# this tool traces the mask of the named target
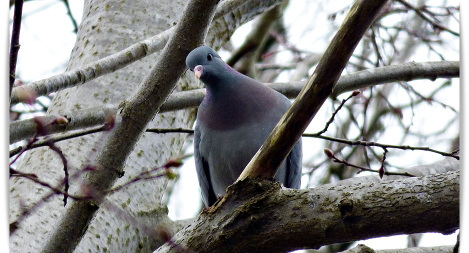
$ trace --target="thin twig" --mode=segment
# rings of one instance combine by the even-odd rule
[[[358,95],[359,93],[360,95],[360,91],[357,90],[353,92],[345,99],[343,99],[341,103],[336,109],[333,113],[329,120],[327,122],[323,130],[320,131],[315,134],[319,136],[324,133],[325,133],[332,122],[333,122],[336,115],[341,109],[346,102],[353,97]]]
[[[48,143],[49,148],[58,154],[61,160],[63,165],[64,175],[64,193],[65,191],[63,202],[65,207],[67,203],[68,194],[69,186],[70,188],[69,181],[68,162],[65,156],[60,148],[54,144],[55,143],[49,140]]]
[[[92,198],[89,196],[84,196],[74,195],[69,193],[64,190],[62,190],[57,187],[52,186],[52,185],[41,180],[34,174],[26,173],[21,172],[10,167],[10,177],[20,177],[28,179],[51,190],[56,194],[60,194],[66,196],[75,200],[84,200]]]
[[[76,34],[78,30],[78,26],[76,21],[72,14],[71,9],[69,3],[69,1],[67,0],[62,0],[63,4],[64,3],[67,10],[67,15],[69,16],[74,28],[74,33]]]
[[[375,67],[379,67],[381,65],[379,64],[385,65],[389,65],[384,63],[384,59],[381,54],[379,47],[376,40],[376,35],[375,30],[373,26],[370,27],[371,33],[370,40],[374,50],[375,50],[376,56],[376,61],[374,65]]]
[[[82,196],[69,194],[66,190],[61,190],[61,186],[65,185],[66,181],[64,178],[61,183],[56,186],[55,187],[41,180],[34,174],[21,172],[10,167],[10,176],[21,177],[28,179],[36,183],[52,190],[52,192],[44,197],[39,201],[30,206],[28,209],[22,211],[20,217],[15,221],[10,223],[10,235],[12,235],[16,230],[21,222],[30,214],[41,205],[53,196],[57,194],[61,194],[65,197],[69,197],[75,200],[81,200],[94,198],[97,197],[91,194],[83,195]],[[174,177],[174,174],[168,169],[182,166],[182,160],[186,159],[190,155],[186,155],[168,161],[165,165],[156,168],[150,171],[146,171],[141,173],[136,177],[123,184],[112,189],[108,192],[111,194],[116,192],[127,186],[143,180],[147,180],[163,176]],[[75,173],[70,176],[70,180],[76,179],[80,176],[85,172],[93,170],[93,167],[87,166],[86,168]],[[160,170],[161,168],[166,170],[161,174],[149,177],[150,176],[144,176],[154,171]],[[90,193],[89,188],[86,192]]]
[[[10,151],[10,157],[11,157],[14,155],[19,154],[18,156],[13,159],[14,160],[10,162],[10,166],[15,163],[20,156],[25,152],[28,150],[32,149],[34,145],[34,143],[38,141],[37,135],[30,139],[29,138],[26,145],[18,147]],[[14,152],[14,153],[12,156],[12,152]]]
[[[149,180],[165,176],[169,178],[174,178],[178,176],[169,169],[172,168],[177,168],[183,165],[182,159],[186,158],[185,156],[179,158],[173,159],[169,161],[164,165],[160,167],[156,167],[148,171],[143,171],[132,179],[128,180],[127,182],[123,184],[113,188],[108,191],[109,194],[112,194],[122,189],[123,188],[140,181],[145,180]],[[154,175],[150,175],[154,172],[158,172],[161,174]],[[165,170],[162,173],[161,170]]]
[[[65,180],[61,180],[63,181],[55,187],[51,188],[52,192],[42,198],[38,201],[31,205],[26,209],[22,209],[22,211],[18,218],[13,222],[10,223],[10,236],[14,233],[19,226],[19,224],[31,214],[34,210],[38,209],[41,205],[45,203],[53,196],[60,193],[61,192],[60,188],[65,184]],[[91,170],[93,168],[89,167],[87,167],[83,170],[81,170],[74,174],[69,178],[74,179],[75,179],[79,177],[83,173]],[[12,175],[11,170],[10,172],[11,176],[23,177],[19,174],[23,174],[20,172],[15,170],[13,173],[17,175]],[[34,174],[30,174],[25,173],[26,175],[30,175],[34,178],[38,177]],[[47,187],[47,183],[41,184],[43,183],[37,182],[39,184]],[[33,179],[29,178],[27,178],[31,180]]]
[[[397,82],[400,86],[407,90],[411,91],[413,93],[418,97],[427,102],[430,104],[433,102],[434,102],[440,105],[445,108],[448,108],[454,112],[457,112],[457,110],[453,107],[449,105],[439,101],[433,98],[434,92],[429,96],[427,97],[423,95],[416,90],[410,85],[406,82]]]
[[[46,137],[46,144],[50,149],[58,154],[62,162],[64,171],[64,186],[65,184],[64,190],[66,194],[64,194],[64,206],[66,205],[68,196],[69,182],[68,163],[66,158],[61,149],[54,144],[54,141],[51,140]],[[49,123],[45,123],[41,120],[38,118],[34,118],[34,122],[36,123],[36,131],[37,135],[42,136],[46,136],[50,135],[50,134],[47,128],[48,124],[56,124],[59,119],[54,120],[54,121]]]
[[[460,34],[446,27],[438,22],[436,22],[427,17],[422,11],[405,1],[403,0],[394,0],[402,4],[406,7],[414,11],[419,16],[424,20],[431,24],[434,28],[438,28],[438,29],[446,31],[454,35],[459,37],[460,35]]]
[[[379,170],[379,174],[380,178],[383,178],[383,174],[384,175],[386,171],[385,166],[386,155],[388,151],[386,148],[383,148],[383,156],[381,160],[381,165]]]
[[[101,125],[103,126],[96,127],[89,129],[81,131],[66,134],[59,136],[49,136],[45,138],[30,144],[29,146],[29,142],[26,146],[20,146],[10,151],[10,157],[11,157],[21,152],[22,153],[27,150],[47,146],[50,141],[54,142],[59,142],[65,140],[74,138],[103,131],[107,129],[107,125]]]
[[[366,171],[371,172],[378,173],[382,179],[381,173],[384,173],[384,175],[399,175],[404,176],[415,177],[415,175],[413,175],[407,172],[390,172],[378,170],[375,170],[357,165],[350,163],[343,159],[338,159],[332,151],[328,149],[324,149],[324,153],[334,162],[346,165],[347,166],[359,169],[360,170],[356,173],[360,173],[362,171]]]
[[[195,131],[191,129],[175,128],[148,128],[150,129],[146,129],[145,132],[158,133],[158,134],[171,133],[184,133],[193,134],[194,132]]]
[[[383,144],[375,142],[370,141],[350,140],[343,139],[321,135],[321,136],[314,134],[306,134],[306,133],[302,136],[307,137],[319,138],[322,139],[337,142],[354,146],[359,145],[367,147],[373,147],[390,148],[406,150],[415,150],[426,151],[436,153],[445,156],[452,157],[459,160],[459,155],[455,155],[460,151],[456,150],[452,152],[444,152],[429,148],[430,147],[420,147],[405,145],[401,145]]]
[[[36,141],[32,143],[28,142],[26,145],[17,147],[14,149],[10,150],[9,154],[10,158],[19,153],[23,153],[24,151],[32,149],[41,147],[48,146],[49,141],[53,141],[54,143],[83,136],[107,130],[110,127],[105,124],[105,125],[100,126],[84,130],[71,133],[65,134],[58,136],[49,136],[45,138],[40,140],[36,140]],[[170,129],[161,129],[151,128],[146,130],[146,132],[159,133],[157,134],[172,133],[184,133],[193,134],[195,130],[189,129],[178,128]]]
[[[20,47],[19,41],[21,26],[22,13],[23,5],[23,0],[15,0],[15,7],[13,21],[12,34],[10,48],[9,75],[9,79],[10,83],[9,88],[9,96],[10,98],[15,78],[16,72],[16,68],[18,52]]]

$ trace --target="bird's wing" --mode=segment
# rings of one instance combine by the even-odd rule
[[[287,158],[286,164],[287,168],[287,183],[285,186],[288,188],[296,188],[296,189],[300,188],[301,184],[302,164],[302,145],[301,138],[294,147],[290,153]]]
[[[209,166],[207,162],[201,154],[199,149],[200,139],[200,131],[196,125],[194,136],[194,152],[195,164],[198,177],[199,184],[201,189],[202,199],[206,206],[210,206],[216,202],[217,198],[215,195],[210,177],[210,173]]]

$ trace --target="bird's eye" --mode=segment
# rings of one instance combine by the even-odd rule
[[[213,56],[210,54],[207,55],[207,60],[210,61],[212,60]]]

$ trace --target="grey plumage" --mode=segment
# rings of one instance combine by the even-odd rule
[[[206,207],[216,203],[218,196],[224,195],[226,188],[234,182],[268,136],[290,105],[290,101],[283,95],[265,86],[261,83],[236,71],[226,64],[214,50],[205,46],[196,48],[186,57],[186,64],[206,86],[207,94],[199,107],[195,129],[194,146],[194,154],[199,183],[202,191],[202,197]],[[302,149],[300,140],[295,146],[276,174],[275,178],[289,188],[300,188]]]

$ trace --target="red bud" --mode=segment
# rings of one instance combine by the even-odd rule
[[[324,152],[326,155],[327,156],[332,159],[333,158],[335,158],[335,155],[332,150],[331,150],[327,148],[326,149],[325,147]]]

